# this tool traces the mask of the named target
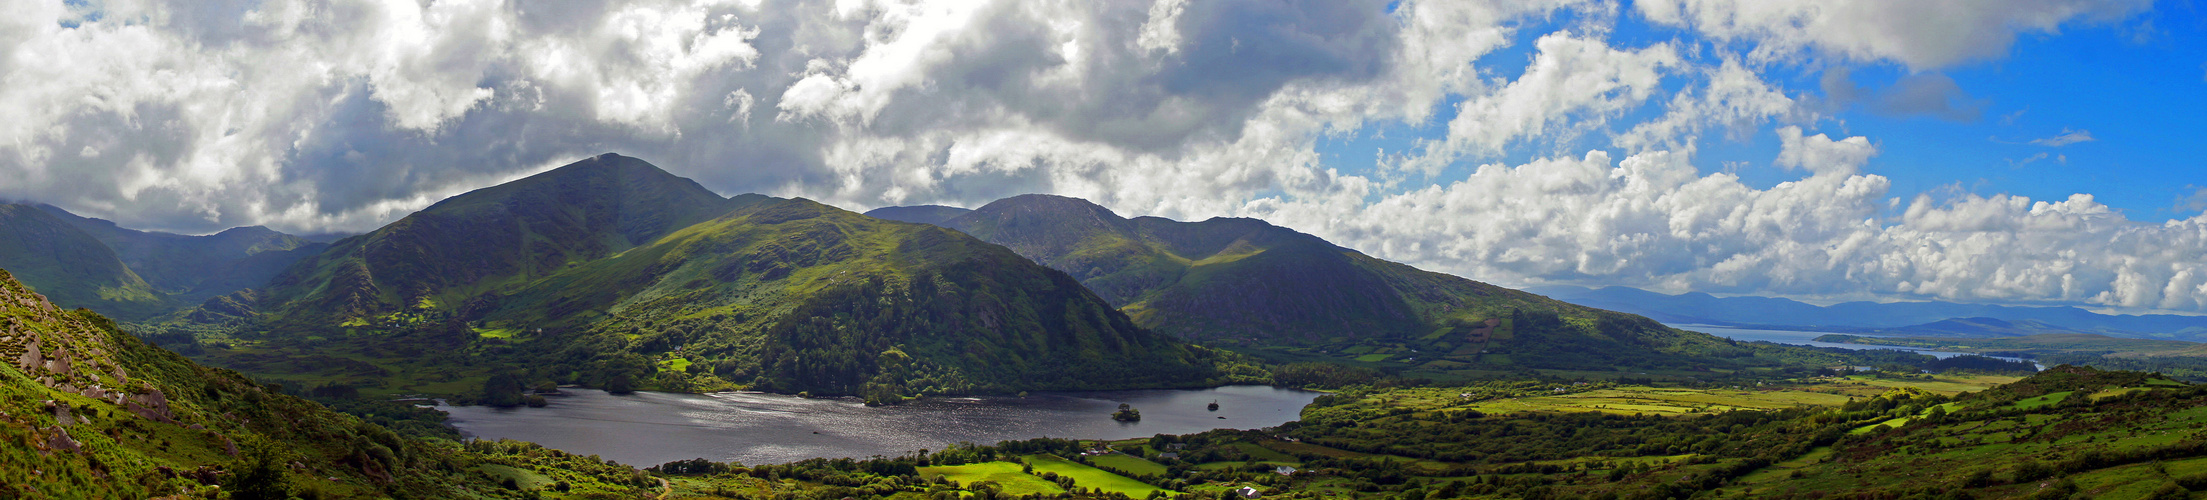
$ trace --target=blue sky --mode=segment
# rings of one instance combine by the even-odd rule
[[[2207,142],[2200,135],[2207,132],[2207,20],[2188,2],[2163,2],[2158,10],[2114,23],[2066,25],[2060,32],[2022,35],[2005,56],[1919,72],[1896,62],[1840,63],[1850,74],[1845,81],[1866,92],[1886,91],[1907,77],[1945,76],[1960,88],[1953,107],[1972,112],[1949,115],[1881,110],[1876,103],[1856,102],[1837,107],[1811,130],[1871,138],[1881,153],[1864,171],[1890,177],[1893,197],[2011,194],[2055,201],[2082,192],[2140,222],[2194,217],[2207,207]],[[1356,133],[1320,139],[1317,149],[1330,164],[1354,173],[1375,173],[1375,151],[1415,151],[1414,139],[1439,137],[1454,114],[1453,102],[1443,102],[1428,122],[1381,124]],[[1747,185],[1765,188],[1795,177],[1771,163],[1780,148],[1770,125],[1740,137],[1711,136],[1700,142],[1702,164],[1740,174]],[[1669,42],[1693,43],[1705,62],[1726,49],[1697,39],[1689,29],[1654,26],[1628,13],[1615,20],[1611,43],[1627,47]],[[1508,80],[1521,76],[1524,66],[1505,63],[1532,57],[1531,40],[1582,20],[1567,14],[1528,23],[1515,45],[1482,58],[1495,68],[1487,77]],[[1790,90],[1833,99],[1823,87],[1826,68],[1809,65],[1779,65],[1763,74]],[[1519,144],[1499,161],[1520,164],[1544,153],[1546,144]],[[2080,131],[2092,140],[2055,146],[2032,143]],[[1673,94],[1693,83],[1686,76],[1666,80],[1665,89]],[[1647,118],[1661,111],[1653,101],[1632,112]],[[1602,140],[1585,140],[1581,147],[1606,148]],[[1468,161],[1451,172],[1476,167]]]
[[[2207,96],[2207,24],[2191,2],[2138,0],[1951,0],[1936,2],[1789,0],[906,0],[437,1],[269,0],[247,2],[26,0],[0,26],[0,179],[0,198],[48,203],[132,227],[200,234],[254,223],[292,232],[367,231],[450,196],[611,151],[644,159],[719,192],[807,197],[856,210],[892,205],[974,205],[1037,191],[1086,198],[1129,216],[1260,218],[1390,260],[1509,286],[1572,284],[1838,300],[1939,300],[2207,313],[2207,175],[2198,167]]]

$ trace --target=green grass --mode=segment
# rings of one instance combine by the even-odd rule
[[[1849,435],[1858,435],[1867,434],[1876,431],[1879,427],[1892,428],[1899,428],[1918,417],[1910,417],[1899,417],[1860,427],[1849,431]]]
[[[503,339],[513,337],[517,332],[517,330],[505,328],[496,328],[492,329],[478,328],[472,329],[482,338],[494,338]]]
[[[1263,443],[1266,447],[1290,453],[1307,454],[1313,454],[1335,458],[1351,458],[1372,456],[1368,454],[1299,442],[1286,442],[1274,441]]]
[[[1370,363],[1384,361],[1391,357],[1391,354],[1366,354],[1353,358],[1357,361]]]
[[[1143,498],[1153,492],[1163,491],[1170,492],[1142,482],[1052,455],[1031,455],[1024,458],[1032,465],[1037,473],[1052,472],[1062,476],[1071,476],[1077,486],[1125,494],[1130,497]]]
[[[2074,393],[2067,391],[2062,392],[2050,393],[2045,395],[2018,401],[2011,406],[2014,408],[2028,410],[2058,404]]]
[[[555,481],[545,476],[531,471],[503,465],[493,464],[478,465],[475,469],[495,478],[493,482],[499,482],[505,479],[513,479],[521,489],[541,489],[552,485]]]
[[[1137,476],[1148,475],[1164,475],[1167,471],[1167,467],[1141,458],[1129,455],[1114,453],[1114,454],[1091,456],[1090,460],[1099,466],[1120,470]]]
[[[1235,447],[1242,450],[1255,460],[1270,462],[1276,462],[1299,466],[1301,462],[1294,457],[1253,443],[1235,443]]]
[[[1014,495],[1057,494],[1065,492],[1058,485],[1023,472],[1020,464],[998,461],[954,466],[922,467],[918,469],[922,478],[940,475],[967,488],[983,481],[990,481],[998,485],[1003,493]]]

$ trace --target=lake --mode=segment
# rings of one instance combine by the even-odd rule
[[[450,414],[448,422],[469,437],[529,441],[569,452],[594,455],[640,467],[693,458],[754,464],[783,463],[812,458],[894,456],[921,449],[940,450],[959,441],[980,444],[1040,437],[1119,439],[1165,434],[1188,434],[1223,428],[1252,429],[1275,426],[1298,419],[1300,410],[1322,393],[1264,386],[1228,386],[1202,390],[1157,390],[1035,394],[1028,397],[932,398],[892,406],[870,407],[848,399],[806,399],[785,395],[743,392],[705,394],[639,393],[618,396],[591,389],[561,389],[566,395],[550,397],[549,407],[504,409],[479,406],[437,406]],[[1122,423],[1109,418],[1121,402],[1130,404],[1144,416],[1140,422]],[[1216,412],[1205,409],[1215,399],[1221,406]]]

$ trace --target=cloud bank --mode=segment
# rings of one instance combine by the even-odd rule
[[[1975,120],[1983,108],[1937,70],[2002,57],[2018,36],[2126,18],[2151,7],[2147,1],[1910,2],[1670,1],[1161,0],[1149,1],[592,0],[502,1],[270,0],[257,2],[20,2],[0,31],[0,172],[0,197],[50,202],[136,226],[191,231],[258,223],[298,231],[371,228],[441,198],[609,150],[639,156],[720,191],[805,196],[854,208],[927,202],[968,206],[1027,191],[1083,196],[1126,213],[1177,217],[1258,216],[1391,259],[1489,281],[1612,283],[1721,292],[2079,303],[2207,311],[2207,218],[2141,225],[2082,195],[2050,202],[2005,195],[1896,198],[1889,179],[1875,174],[1876,139],[1832,133],[1832,102],[1861,99],[1883,112]],[[1695,158],[1702,143],[1777,137],[1786,182],[1761,188]],[[1320,141],[1392,131],[1426,131],[1358,166],[1321,155]],[[1912,72],[1876,97],[1853,86],[1843,67],[1894,64]],[[1629,16],[1666,31],[1653,42],[1619,42],[1618,20]],[[1821,89],[1792,89],[1780,75],[1833,69]],[[2043,140],[2054,146],[2092,140],[2082,130]]]

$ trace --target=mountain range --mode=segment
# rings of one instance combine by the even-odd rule
[[[259,286],[297,260],[318,253],[325,245],[258,226],[233,228],[216,234],[195,236],[121,228],[110,221],[79,216],[49,204],[0,204],[0,254],[0,268],[11,269],[26,283],[66,307],[90,307],[123,320],[142,320],[219,296]]]
[[[245,336],[267,344],[229,354],[241,364],[269,354],[335,355],[379,366],[352,368],[350,373],[388,379],[412,368],[452,367],[478,374],[512,370],[529,380],[677,390],[750,389],[858,395],[881,401],[922,394],[1187,386],[1231,381],[1226,355],[1135,327],[1131,320],[1067,276],[953,230],[872,218],[810,201],[748,194],[726,199],[638,159],[608,154],[442,201],[377,230],[341,240],[278,275],[251,300]],[[327,364],[294,375],[323,376]],[[420,389],[424,386],[401,381],[389,389]]]
[[[1249,354],[1272,363],[1325,361],[1431,377],[1466,378],[1533,369],[1595,372],[1827,366],[1902,357],[1743,343],[1671,328],[1645,317],[1597,309],[1395,263],[1255,219],[1219,218],[1189,223],[1156,217],[1125,218],[1085,200],[1047,195],[1009,197],[973,210],[939,206],[883,208],[863,215],[807,200],[747,194],[726,198],[637,158],[607,154],[443,200],[381,228],[325,244],[260,228],[240,228],[202,237],[135,231],[49,207],[11,205],[0,211],[0,229],[19,235],[0,248],[0,268],[15,269],[66,306],[85,306],[135,321],[133,328],[208,362],[272,380],[349,385],[380,393],[473,394],[497,380],[686,391],[740,388],[860,396],[885,403],[916,395],[1208,385],[1269,380]]]
[[[1525,368],[1604,371],[1624,368],[1689,369],[1746,364],[1783,364],[1774,358],[1810,355],[1788,348],[1747,347],[1721,338],[1669,328],[1647,318],[1569,304],[1532,294],[1378,259],[1307,234],[1253,219],[1223,217],[1188,223],[1157,217],[1126,218],[1089,201],[1053,195],[1025,195],[999,200],[970,211],[947,207],[886,207],[867,212],[871,216],[941,225],[1005,247],[1044,265],[1065,272],[1128,314],[1139,326],[1214,345],[1229,346],[1276,361],[1318,360],[1356,363],[1441,377],[1463,377]]]
[[[2207,316],[2102,314],[2075,307],[2037,307],[1937,302],[1851,302],[1819,306],[1783,298],[1763,297],[1722,297],[1696,292],[1672,295],[1625,287],[1539,286],[1527,290],[1577,304],[1640,314],[1671,324],[1692,324],[1928,336],[2009,336],[2048,333],[2093,333],[2119,337],[2198,341],[2207,340]]]

